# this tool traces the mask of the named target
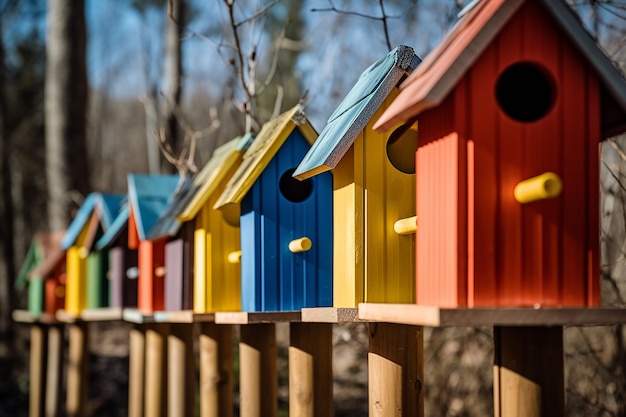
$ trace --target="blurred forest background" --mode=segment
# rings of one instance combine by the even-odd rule
[[[26,304],[24,287],[14,279],[34,233],[64,229],[87,192],[125,193],[127,173],[166,172],[192,173],[207,161],[215,147],[247,131],[255,131],[272,116],[302,100],[318,132],[364,69],[399,43],[412,46],[423,59],[455,22],[459,12],[469,1],[456,0],[41,0],[0,0],[0,416],[26,416],[28,389],[28,330],[11,322],[10,311]],[[490,329],[445,329],[425,329],[426,414],[434,416],[483,416],[492,414],[492,337]],[[626,416],[626,338],[624,326],[565,329],[567,409],[570,416]],[[601,188],[602,297],[604,305],[624,305],[626,293],[626,139],[618,137],[602,143]],[[123,324],[97,324],[91,334],[91,366],[89,416],[125,416],[127,382],[128,328]],[[335,326],[336,415],[366,415],[366,325]],[[570,5],[616,65],[626,69],[626,0],[569,0]],[[281,389],[281,402],[286,400],[286,389]],[[280,361],[284,377],[286,362]]]

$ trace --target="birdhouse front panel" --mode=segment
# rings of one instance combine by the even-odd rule
[[[111,283],[110,292],[110,307],[136,307],[138,298],[138,250],[128,249],[125,244],[116,245],[109,249]]]
[[[106,307],[109,305],[110,280],[106,278],[109,270],[108,252],[98,251],[92,251],[87,258],[87,295],[86,308],[90,309]]]
[[[241,274],[240,265],[241,251],[239,221],[239,206],[231,208],[231,213],[225,217],[223,212],[214,209],[213,206],[223,190],[227,181],[239,165],[235,165],[200,210],[195,221],[194,241],[195,245],[195,259],[194,282],[197,288],[194,294],[194,310],[198,313],[205,313],[219,311],[241,311]]]
[[[415,180],[413,155],[417,144],[417,132],[413,129],[391,134],[375,132],[371,125],[398,93],[396,88],[389,95],[366,126],[357,136],[352,147],[334,170],[334,234],[335,238],[334,255],[335,262],[334,271],[334,307],[356,307],[359,302],[414,302],[414,285],[415,252],[414,233],[400,234],[393,229],[396,222],[414,217]]]
[[[161,311],[165,309],[165,300],[164,296],[165,286],[165,240],[151,241],[143,240],[139,242],[138,257],[138,299],[137,308],[145,314],[151,314],[155,311]]]
[[[128,248],[138,248],[138,298],[137,307],[143,314],[151,314],[155,311],[164,310],[165,304],[164,294],[166,269],[165,264],[165,245],[168,239],[164,237],[152,240],[148,240],[148,233],[166,211],[179,183],[179,177],[171,175],[152,176],[146,175],[129,175],[128,179],[129,187],[129,199],[131,206],[128,223]]]
[[[48,314],[54,316],[58,310],[65,308],[66,291],[65,273],[58,273],[60,274],[53,273],[44,280],[45,289],[44,290],[45,297],[44,304],[44,311]]]
[[[191,310],[193,307],[193,234],[194,232],[193,225],[189,223],[185,223],[181,227],[180,231],[176,237],[168,241],[165,246],[165,265],[167,278],[165,281],[165,310],[172,311]]]
[[[65,310],[72,315],[79,315],[87,306],[87,260],[92,243],[99,228],[99,217],[96,212],[92,212],[73,242],[66,252],[66,299]]]
[[[298,164],[309,149],[310,144],[299,129],[293,129],[282,146],[267,165],[241,203],[241,243],[242,307],[244,311],[281,311],[298,310],[305,307],[332,306],[332,177],[329,172],[303,182],[291,177]]]
[[[525,1],[502,28],[441,104],[419,115],[419,146],[416,156],[417,183],[416,210],[419,220],[417,239],[417,303],[444,306],[518,306],[547,305],[582,306],[599,304],[599,229],[599,189],[600,95],[598,75],[538,2]]]

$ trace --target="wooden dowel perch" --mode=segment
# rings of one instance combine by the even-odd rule
[[[562,182],[558,175],[552,172],[546,172],[546,173],[524,180],[517,184],[514,190],[514,197],[518,202],[523,204],[533,202],[539,200],[557,197],[562,192]]]
[[[240,250],[236,251],[234,251],[228,254],[227,258],[228,262],[232,264],[236,264],[241,262],[242,251]]]
[[[417,231],[417,216],[413,216],[411,217],[405,218],[398,220],[394,223],[394,230],[397,234],[402,235],[406,235],[414,233]]]
[[[311,249],[312,247],[312,241],[307,237],[303,237],[301,238],[292,240],[289,244],[289,250],[293,253],[305,252]]]

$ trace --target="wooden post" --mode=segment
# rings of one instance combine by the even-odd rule
[[[62,367],[64,340],[63,327],[58,325],[47,326],[48,338],[47,367],[45,405],[45,417],[56,417],[60,416],[60,409],[62,389]]]
[[[202,323],[200,339],[200,417],[233,417],[233,325],[219,325],[212,323]]]
[[[369,330],[368,377],[369,383],[369,416],[394,417],[398,415],[407,416],[424,416],[423,390],[423,335],[422,328],[417,326],[383,323],[369,323]]]
[[[277,412],[277,354],[275,334],[275,325],[271,323],[240,325],[240,397],[241,417],[277,417]]]
[[[494,416],[499,417],[531,417],[564,415],[564,398],[563,327],[495,327],[494,329]]]
[[[180,417],[193,416],[195,412],[195,368],[193,338],[193,323],[172,323],[170,326],[170,332],[167,338],[168,342],[167,351],[168,360],[167,377],[168,417]]]
[[[138,324],[133,327],[130,331],[129,338],[129,366],[128,417],[143,417],[144,387],[145,357],[145,329],[144,325]]]
[[[323,323],[303,323],[291,322],[290,327],[289,370],[289,415],[293,417],[327,417],[333,415],[333,385],[332,362],[332,325]]]
[[[146,357],[145,382],[145,398],[144,403],[145,417],[165,417],[167,409],[167,398],[166,391],[167,367],[166,363],[167,355],[167,345],[166,341],[169,325],[166,323],[149,324],[146,329],[145,338],[146,349],[145,353]]]
[[[88,363],[88,358],[89,354],[88,347],[88,323],[79,321],[68,325],[69,329],[69,358],[67,370],[67,397],[66,404],[67,416],[74,417],[82,417],[86,415]]]
[[[43,415],[43,408],[45,395],[44,386],[46,363],[45,347],[46,343],[46,333],[43,325],[33,323],[30,327],[30,368],[29,372],[30,382],[29,405],[29,417],[39,417]]]

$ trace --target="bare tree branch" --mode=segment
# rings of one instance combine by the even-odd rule
[[[368,19],[382,22],[386,43],[389,50],[393,49],[390,39],[388,27],[388,20],[397,18],[400,16],[390,16],[386,14],[384,7],[384,0],[377,0],[381,11],[382,16],[374,16],[359,12],[348,10],[343,10],[339,9],[333,4],[332,0],[328,0],[330,7],[326,8],[315,8],[311,9],[311,12],[333,12],[341,14],[350,15],[356,16]]]

